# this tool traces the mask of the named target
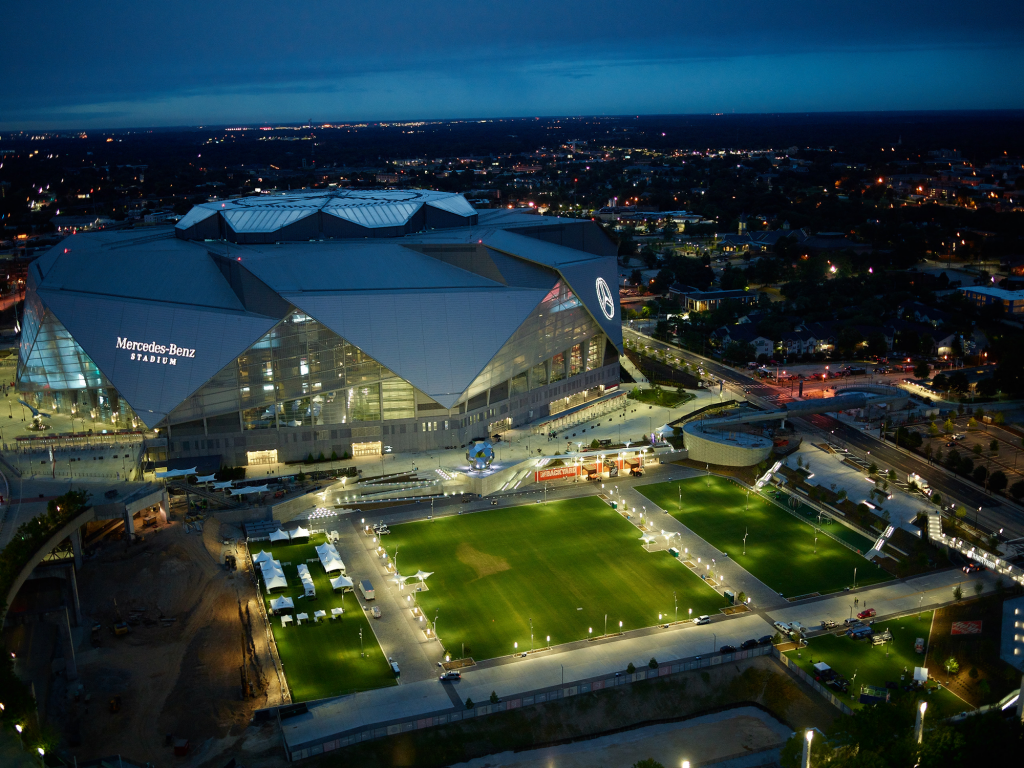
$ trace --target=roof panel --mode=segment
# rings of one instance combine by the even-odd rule
[[[254,233],[270,233],[281,229],[295,222],[306,218],[316,213],[316,209],[308,208],[269,210],[225,210],[220,213],[235,232]]]
[[[476,209],[463,197],[461,195],[438,199],[429,200],[425,203],[431,207],[446,211],[462,217],[471,217],[477,215]]]
[[[374,228],[404,226],[421,207],[421,203],[394,203],[385,205],[342,207],[325,207],[323,212],[368,228]]]
[[[187,229],[207,219],[212,216],[216,215],[217,209],[214,204],[201,204],[193,207],[175,226],[176,229]]]

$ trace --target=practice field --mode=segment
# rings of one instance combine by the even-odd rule
[[[393,526],[384,543],[389,553],[397,553],[398,572],[407,575],[420,570],[431,572],[425,592],[413,593],[429,621],[437,615],[438,636],[454,658],[464,652],[477,660],[505,655],[531,648],[531,618],[535,647],[565,643],[603,634],[606,615],[608,632],[641,628],[675,618],[674,591],[678,598],[678,617],[716,613],[727,602],[666,551],[645,552],[637,529],[597,497],[584,498],[502,509]]]
[[[893,642],[883,645],[873,646],[867,641],[854,640],[846,636],[824,635],[812,638],[807,648],[786,652],[788,659],[813,676],[813,662],[823,662],[852,683],[846,694],[833,691],[839,698],[853,708],[860,708],[859,696],[861,684],[885,689],[887,682],[902,684],[901,675],[908,681],[912,680],[914,667],[924,664],[925,655],[916,653],[914,649],[916,638],[928,640],[931,624],[932,612],[926,612],[894,620],[879,620],[873,625],[876,632],[891,631]],[[947,717],[973,708],[947,689],[931,683],[931,694],[915,694],[929,702],[928,716],[938,718]],[[944,673],[940,670],[930,670],[941,679]]]
[[[271,624],[293,701],[300,702],[396,684],[394,676],[368,622],[367,617],[354,594],[342,595],[333,591],[328,576],[318,561],[306,563],[307,558],[317,558],[315,546],[327,540],[323,534],[315,534],[308,544],[276,544],[271,547],[270,542],[254,542],[249,546],[253,555],[262,549],[270,549],[274,558],[281,562],[289,585],[287,589],[263,595],[269,613],[269,600],[282,595],[292,597],[295,604],[294,614],[309,613],[310,621],[301,625],[291,624],[283,629],[278,616],[270,616]],[[316,589],[316,599],[306,599],[296,566],[307,563]],[[312,621],[314,611],[322,608],[330,617],[330,608],[344,607],[345,612],[338,620],[322,619],[318,624]],[[360,658],[360,628],[366,657]],[[273,670],[265,670],[266,675],[274,675]]]
[[[881,568],[782,509],[751,492],[746,510],[747,497],[744,489],[724,478],[709,476],[638,487],[638,491],[675,517],[697,535],[728,555],[752,575],[774,590],[788,597],[839,591],[853,584],[855,567],[857,571],[857,587],[891,580],[891,576]],[[682,509],[679,505],[680,486],[682,491]],[[748,534],[744,555],[743,537]]]

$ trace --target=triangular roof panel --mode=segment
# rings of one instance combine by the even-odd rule
[[[530,315],[549,291],[529,289],[435,291],[412,291],[363,293],[340,296],[333,294],[286,294],[285,298],[445,407],[450,408],[512,334]]]
[[[58,291],[39,291],[40,298],[68,330],[93,362],[148,426],[154,427],[171,411],[270,329],[278,321],[260,315],[130,301]]]

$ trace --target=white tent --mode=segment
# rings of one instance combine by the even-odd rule
[[[298,564],[297,569],[298,575],[303,585],[306,598],[307,597],[315,597],[316,593],[313,581],[307,565],[305,564]]]
[[[271,553],[266,551],[259,551],[256,555],[252,557],[253,562],[258,565],[264,562],[273,560],[273,557]]]
[[[656,537],[649,534],[645,534],[640,537],[640,540],[645,544],[643,545],[648,545],[655,542],[657,540]]]
[[[290,538],[288,533],[279,529],[268,534],[271,542],[290,541]]]
[[[290,537],[292,540],[304,538],[308,539],[310,535],[310,531],[301,527],[301,525],[293,531],[290,532]]]
[[[336,548],[331,543],[326,543],[315,547],[317,553],[324,568],[327,573],[338,572],[345,572],[346,568]]]
[[[433,572],[426,572],[422,570],[418,570],[416,574],[411,578],[417,578],[422,582],[431,575],[433,575]]]
[[[661,534],[666,540],[670,540],[674,537],[680,534],[677,532],[661,530]]]
[[[354,582],[346,576],[342,575],[330,580],[333,589],[336,590],[347,588],[351,588],[354,586]]]
[[[218,490],[228,488],[230,488],[232,484],[232,481],[225,481],[221,482],[214,482],[211,487]]]
[[[928,668],[924,667],[915,667],[913,677],[915,682],[923,683],[927,683],[929,675],[928,674]]]
[[[275,613],[279,613],[285,610],[294,610],[294,604],[293,599],[289,597],[281,596],[270,601],[271,608]]]
[[[287,580],[278,560],[261,563],[261,569],[264,581],[265,587],[268,592],[275,589],[279,589],[288,588]]]
[[[179,470],[169,470],[155,473],[155,477],[159,479],[182,477],[198,473],[195,466],[194,468]]]
[[[237,496],[265,492],[269,490],[269,488],[266,484],[261,486],[252,486],[241,488],[231,489],[229,494]]]
[[[209,475],[201,476],[197,476],[196,480],[198,484],[199,483],[213,482],[217,479],[214,473]]]

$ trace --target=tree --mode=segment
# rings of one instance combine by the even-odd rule
[[[1008,480],[1004,472],[1000,470],[997,470],[992,472],[988,480],[988,488],[995,493],[1001,493],[1007,488]]]
[[[595,437],[590,444],[591,449],[598,449],[600,446],[599,440]]]
[[[960,601],[963,597],[963,591],[961,585],[957,584],[953,589],[953,597],[955,601]]]
[[[914,376],[919,379],[926,379],[930,371],[928,363],[924,361],[920,361],[914,368]]]
[[[634,664],[631,661],[627,666],[626,670],[628,674],[632,674],[636,672]]]
[[[996,425],[1001,425],[1005,424],[1005,418],[1004,413],[1000,411],[995,413],[993,420]]]
[[[967,425],[969,430],[976,429],[978,425],[978,421],[972,416],[968,419],[968,423]]]
[[[931,497],[931,502],[937,506],[940,506],[942,502],[942,498],[940,492],[934,492]]]
[[[954,513],[957,520],[961,522],[966,519],[967,515],[967,511],[965,507],[961,505],[958,505]]]
[[[937,436],[939,433],[939,429],[934,420],[929,423],[928,430],[929,435],[933,437]]]
[[[977,444],[973,446],[972,451],[976,456],[981,456],[982,454],[982,448],[980,444]]]
[[[897,479],[897,474],[894,469],[890,469],[887,474],[888,480],[894,483]]]
[[[869,470],[868,470],[870,475],[874,475],[877,474],[878,470],[878,466],[873,462],[869,465]]]
[[[974,584],[974,591],[977,596],[981,596],[980,595],[984,589],[984,582],[980,581],[976,581]]]
[[[990,443],[989,450],[994,454],[998,453],[999,447],[999,443],[997,439],[993,439]]]
[[[1009,491],[1011,496],[1018,502],[1024,497],[1024,481],[1017,481],[1011,485]]]
[[[475,706],[471,698],[467,698],[466,703],[466,709],[471,709]]]
[[[743,604],[747,603],[746,602],[747,597],[744,591],[740,591],[737,597],[739,603]]]
[[[649,660],[648,667],[651,669],[657,669],[658,667],[658,663],[654,657],[653,657]]]
[[[972,477],[975,483],[984,486],[986,480],[988,476],[988,469],[983,465],[979,465],[973,470]]]
[[[661,763],[651,758],[636,761],[631,768],[665,768]]]
[[[947,417],[947,420],[944,422],[943,427],[944,431],[948,434],[953,433],[955,429],[955,425],[951,418]]]
[[[957,661],[955,657],[949,657],[944,664],[946,670],[949,674],[954,675],[958,673],[960,668],[959,662]],[[960,589],[958,585],[957,590]],[[956,599],[960,599],[958,596]],[[954,590],[955,595],[956,590]]]
[[[499,698],[494,690],[493,689],[490,695],[490,703],[495,704],[499,703]]]

